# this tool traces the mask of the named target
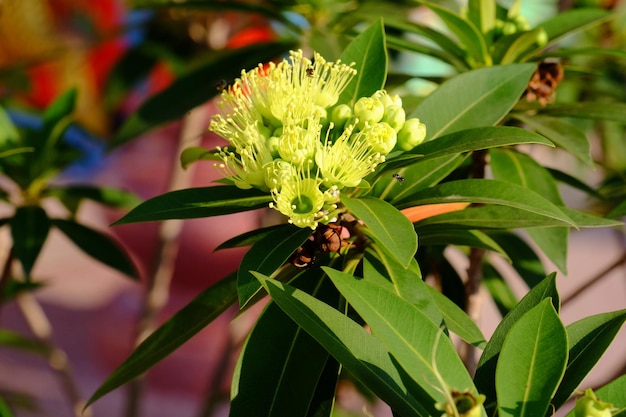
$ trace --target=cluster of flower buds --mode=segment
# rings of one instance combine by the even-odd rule
[[[219,105],[223,113],[213,116],[209,129],[227,140],[231,146],[216,149],[222,162],[217,165],[234,184],[241,188],[257,188],[271,193],[273,200],[270,206],[287,216],[290,222],[300,227],[316,228],[319,223],[327,223],[336,218],[342,190],[360,186],[364,177],[372,173],[392,150],[409,150],[421,142],[426,134],[425,126],[416,118],[407,119],[400,98],[381,90],[369,97],[359,98],[352,108],[348,103],[338,103],[341,93],[356,74],[356,69],[339,61],[329,62],[316,53],[312,61],[303,56],[302,51],[291,51],[289,59],[243,72],[231,87],[223,89]]]
[[[588,388],[581,397],[577,399],[574,409],[574,413],[575,417],[612,417],[613,404],[609,403],[600,400],[596,395],[591,388]]]

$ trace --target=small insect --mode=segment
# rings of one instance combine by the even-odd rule
[[[403,183],[405,180],[405,178],[399,174],[395,173],[391,175],[393,176],[392,177],[398,181],[399,183]]]
[[[224,90],[228,87],[228,84],[226,80],[222,79],[221,79],[216,82],[216,89],[219,93],[220,92]]]
[[[315,244],[312,240],[308,240],[301,246],[300,246],[292,256],[291,260],[290,260],[293,265],[298,268],[308,268],[312,266],[316,261],[315,250]]]
[[[346,243],[342,239],[341,234],[343,227],[335,223],[330,223],[326,225],[319,225],[314,235],[314,239],[318,246],[319,250],[325,253],[332,252],[338,252]]]
[[[312,67],[308,67],[306,70],[306,75],[309,77],[313,77],[315,72],[314,73],[314,68]]]

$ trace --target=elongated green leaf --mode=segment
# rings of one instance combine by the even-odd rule
[[[464,229],[518,229],[532,227],[544,227],[567,226],[567,224],[559,220],[539,214],[524,210],[506,206],[486,205],[485,206],[471,207],[461,210],[430,217],[415,223],[415,227],[418,234],[426,230],[439,230],[449,228]]]
[[[484,127],[464,130],[442,136],[434,140],[423,143],[395,158],[391,159],[383,165],[384,169],[388,170],[410,165],[420,159],[436,158],[448,155],[457,155],[465,152],[526,143],[533,143],[554,146],[551,142],[544,137],[528,130],[512,127]]]
[[[487,399],[485,403],[489,416],[495,410],[496,402],[496,389],[495,384],[496,366],[499,361],[499,357],[505,338],[515,323],[526,313],[546,299],[550,299],[555,309],[558,311],[560,303],[558,293],[556,287],[556,274],[554,273],[548,276],[540,283],[533,288],[503,319],[499,324],[487,344],[479,360],[475,376],[474,381],[480,393],[486,395]]]
[[[590,151],[590,145],[585,133],[582,129],[575,125],[559,118],[537,115],[532,116],[516,113],[512,116],[525,123],[528,127],[545,136],[558,146],[569,152],[578,159],[592,168],[594,166]]]
[[[567,334],[549,298],[545,299],[522,316],[511,328],[504,341],[496,369],[496,389],[498,401],[498,416],[533,417],[545,415],[549,408],[551,399],[557,388],[565,371],[567,360]]]
[[[562,183],[572,187],[589,195],[590,196],[600,200],[604,200],[606,198],[601,194],[594,188],[586,184],[579,179],[567,173],[560,170],[551,168],[547,168],[547,169],[554,179]]]
[[[19,141],[19,134],[17,130],[4,109],[0,105],[0,149],[3,151],[7,151],[9,147],[14,147]]]
[[[508,149],[490,149],[490,161],[494,178],[514,183],[529,189],[541,195],[557,206],[562,206],[563,204],[556,182],[547,170],[527,155]],[[555,264],[563,273],[567,274],[567,253],[569,232],[569,228],[531,228],[526,230],[530,237]]]
[[[280,266],[284,264],[295,251],[300,246],[306,241],[311,234],[310,228],[300,228],[293,226],[285,228],[279,228],[273,231],[256,242],[245,255],[240,264],[237,276],[237,290],[240,307],[244,307],[262,287],[251,271],[256,271],[268,275],[273,274]]]
[[[450,245],[465,246],[489,250],[497,253],[510,260],[509,256],[499,244],[486,234],[480,231],[474,230],[452,229],[444,229],[440,230],[426,230],[419,233],[419,241],[421,246],[440,245]]]
[[[569,345],[569,357],[564,377],[552,401],[557,410],[573,394],[590,370],[594,367],[611,343],[626,320],[626,310],[614,311],[616,312],[603,313],[584,318],[567,326],[567,330]]]
[[[13,252],[15,256],[20,262],[27,278],[30,277],[30,273],[35,262],[47,238],[50,226],[50,221],[46,213],[41,207],[35,206],[23,206],[17,208],[13,217],[10,221],[11,233],[13,244]]]
[[[410,381],[404,377],[402,370],[397,368],[382,343],[359,325],[335,309],[300,290],[271,279],[261,274],[254,273],[275,302],[297,323],[310,334],[344,366],[352,374],[395,410],[403,416],[426,416],[435,415],[434,400],[417,386],[406,386]]]
[[[341,61],[346,64],[355,63],[354,67],[357,71],[356,75],[346,87],[339,97],[338,103],[353,103],[361,97],[368,97],[378,90],[383,88],[387,73],[387,54],[385,44],[385,37],[382,19],[380,19],[371,25],[351,42],[342,53],[341,57]]]
[[[435,289],[426,284],[426,288],[437,304],[444,319],[447,328],[458,336],[463,340],[472,345],[482,349],[486,344],[485,339],[480,329],[472,319],[466,313],[447,297]]]
[[[534,50],[540,48],[538,41],[541,37],[545,36],[545,31],[541,26],[532,30],[520,34],[520,36],[516,36],[514,40],[499,60],[500,65],[508,64],[520,61],[520,57],[525,52],[529,50]],[[541,49],[543,49],[542,45]]]
[[[367,252],[363,261],[363,279],[373,283],[384,288],[391,293],[401,297],[418,308],[437,325],[442,325],[443,317],[437,305],[427,290],[428,285],[422,280],[421,272],[417,263],[413,258],[409,268],[404,268],[391,256],[381,248],[378,248],[378,256],[374,256],[370,251]]]
[[[539,113],[552,116],[563,117],[581,118],[586,119],[611,120],[622,123],[626,123],[626,103],[616,102],[576,102],[578,103],[556,104],[539,109]]]
[[[57,228],[67,236],[77,247],[90,256],[102,263],[134,279],[138,279],[139,275],[130,257],[120,245],[112,238],[101,232],[83,225],[74,221],[61,219],[50,219],[51,225]]]
[[[374,183],[372,194],[393,203],[407,197],[416,192],[423,189],[434,185],[438,183],[446,177],[464,161],[466,155],[447,155],[437,158],[430,158],[419,160],[413,164],[405,168],[399,170],[395,170],[391,173],[388,171]],[[403,177],[406,181],[398,182],[392,175],[395,172]]]
[[[488,290],[502,317],[509,313],[514,308],[518,301],[511,289],[501,275],[492,265],[485,263],[483,266],[483,273],[482,282]]]
[[[568,207],[561,206],[560,208],[569,218],[573,220],[578,227],[583,228],[615,227],[623,226],[623,222],[609,218],[605,218],[578,210],[568,208]]]
[[[231,392],[230,417],[258,415],[281,417],[285,416],[306,417],[319,380],[328,361],[329,353],[288,316],[274,303],[270,303],[257,320],[244,345],[234,372]],[[338,303],[338,294],[327,280],[320,281],[323,275],[319,269],[303,274],[298,280],[304,282],[313,296],[327,298],[329,294],[334,294],[334,305]]]
[[[233,186],[217,186],[213,187],[193,188],[169,192],[143,202],[117,221],[113,225],[173,219],[185,219],[215,216],[251,210],[267,206],[272,199],[270,195],[254,189],[243,190]]]
[[[606,216],[611,219],[616,219],[621,217],[626,216],[626,200],[623,200],[623,201],[615,206]]]
[[[491,59],[488,53],[485,39],[477,27],[464,17],[453,12],[449,9],[432,3],[422,3],[427,7],[437,14],[441,18],[448,28],[452,32],[459,38],[460,44],[464,46],[473,60],[477,63],[481,63],[487,65],[491,65]]]
[[[0,417],[14,417],[14,415],[2,397],[0,397]]]
[[[556,43],[563,37],[599,24],[613,17],[609,11],[599,8],[574,8],[559,13],[550,19],[541,23],[539,26],[545,30],[548,36],[549,41],[544,47],[544,49]],[[529,51],[522,59],[527,59],[538,53],[538,51]]]
[[[626,375],[623,375],[607,384],[595,391],[601,400],[611,403],[618,410],[611,415],[614,417],[624,417],[626,414]]]
[[[279,228],[287,228],[291,227],[287,224],[281,224],[277,225],[254,229],[254,230],[241,234],[230,239],[224,242],[217,247],[216,247],[215,251],[231,248],[247,246],[251,246],[252,245],[265,236],[266,236],[275,230]]]
[[[184,149],[180,157],[181,165],[185,170],[191,164],[198,161],[205,160],[222,161],[222,159],[215,150],[210,150],[200,146],[195,146]]]
[[[390,352],[407,373],[431,396],[438,401],[446,402],[441,390],[445,388],[434,385],[440,376],[449,387],[455,387],[461,391],[467,390],[476,393],[473,383],[449,338],[442,333],[438,326],[417,308],[410,303],[381,287],[369,282],[330,268],[323,268],[337,288],[371,328],[373,333],[386,345]]]
[[[532,74],[536,68],[536,64],[516,64],[483,68],[459,74],[442,84],[422,101],[410,116],[417,117],[427,126],[427,141],[446,134],[466,129],[497,125],[518,101],[521,95],[526,88]]]
[[[460,202],[465,202],[500,205],[511,207],[548,217],[570,225],[576,226],[558,207],[537,193],[526,188],[502,181],[478,179],[467,179],[443,183],[415,194],[408,199],[397,203],[398,208],[403,208],[426,204]]]
[[[619,49],[613,49],[591,46],[592,47],[572,48],[562,48],[551,50],[547,50],[536,56],[537,60],[543,60],[549,57],[572,57],[582,55],[613,57],[625,59],[626,57],[626,51]]]
[[[34,353],[46,356],[50,351],[50,347],[44,343],[40,341],[32,339],[14,331],[6,329],[0,329],[0,346]]]
[[[489,0],[468,0],[468,18],[485,38],[487,45],[491,44],[491,40],[495,26],[496,18],[496,3]]]
[[[109,187],[99,187],[87,185],[74,185],[76,186],[55,187],[51,187],[45,190],[45,195],[59,198],[68,209],[75,213],[82,199],[88,199],[109,207],[120,208],[131,208],[141,203],[141,199],[136,194],[120,189]]]
[[[164,90],[150,98],[127,120],[118,132],[111,146],[116,147],[160,125],[182,117],[189,111],[207,101],[218,93],[215,86],[217,81],[223,79],[231,79],[237,76],[241,69],[248,69],[274,58],[289,49],[291,45],[284,43],[255,43],[254,45],[234,50],[230,50],[214,54],[208,62],[183,75]]]
[[[90,398],[87,405],[91,404],[106,394],[139,376],[173,352],[210,323],[221,314],[236,301],[236,274],[233,273],[202,292],[154,332],[136,348],[134,352],[109,376]]]
[[[40,157],[45,158],[49,157],[49,153],[55,147],[72,120],[72,114],[74,110],[78,93],[76,88],[72,88],[54,100],[54,101],[46,110],[43,115],[43,125],[40,134],[40,141],[36,147],[36,152]]]
[[[530,289],[544,280],[546,275],[546,271],[542,264],[541,260],[533,249],[529,244],[516,234],[508,231],[490,231],[486,233],[492,238],[503,248],[510,258],[513,267],[525,282]]]
[[[379,199],[367,197],[357,199],[344,197],[341,202],[357,217],[365,223],[373,239],[377,244],[386,248],[399,262],[403,267],[407,268],[417,249],[417,236],[414,231],[411,222],[393,206]]]

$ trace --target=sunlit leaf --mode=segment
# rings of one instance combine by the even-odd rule
[[[106,394],[139,376],[173,352],[204,328],[221,314],[236,301],[236,274],[233,273],[202,292],[197,296],[186,306],[182,308],[138,346],[135,350],[100,386],[90,398],[87,405],[91,404]]]
[[[498,403],[498,415],[502,417],[533,417],[545,415],[549,408],[552,397],[556,390],[564,373],[568,355],[567,333],[556,312],[550,299],[545,299],[527,312],[512,326],[504,340],[496,368],[495,380]]]

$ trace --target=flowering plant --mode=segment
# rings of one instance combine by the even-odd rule
[[[288,59],[246,71],[230,86],[222,86],[221,114],[215,115],[209,128],[230,143],[213,151],[193,146],[181,154],[182,166],[208,159],[225,174],[222,185],[173,191],[142,203],[117,222],[121,223],[214,216],[269,207],[283,214],[283,222],[235,237],[219,248],[250,246],[237,270],[200,294],[147,339],[99,388],[92,401],[147,370],[237,301],[243,311],[268,294],[271,299],[246,339],[233,374],[229,415],[331,415],[339,374],[344,368],[390,407],[395,416],[542,416],[563,405],[603,353],[626,319],[625,310],[597,315],[565,326],[558,315],[560,306],[555,274],[528,272],[521,253],[531,249],[509,230],[527,227],[530,236],[559,265],[563,260],[546,242],[564,241],[570,228],[620,226],[621,222],[568,208],[561,199],[551,174],[516,146],[560,146],[585,160],[585,153],[542,125],[539,106],[529,105],[529,80],[533,79],[532,98],[541,90],[547,106],[549,94],[537,86],[537,64],[526,60],[562,34],[552,26],[531,30],[523,26],[494,34],[496,10],[489,14],[488,2],[470,2],[475,7],[462,17],[436,5],[427,5],[469,43],[453,49],[458,67],[466,70],[444,82],[409,111],[398,97],[384,91],[387,72],[386,39],[382,21],[374,22],[348,45],[338,61],[328,62],[318,53],[309,61],[301,51],[292,51]],[[427,275],[441,276],[444,269],[452,269],[442,254],[444,245],[471,247],[468,283],[475,283],[476,270],[490,265],[475,262],[488,250],[510,260],[531,289],[523,299],[503,307],[503,319],[489,341],[459,304],[469,304],[474,292],[456,303],[422,279]],[[599,397],[618,408],[626,405],[615,392],[626,385],[622,376],[598,391]],[[457,352],[449,333],[455,333],[471,350],[464,357]],[[473,365],[473,349],[483,349],[478,363]],[[487,154],[494,179],[486,179]],[[519,120],[534,128],[520,128]]]

